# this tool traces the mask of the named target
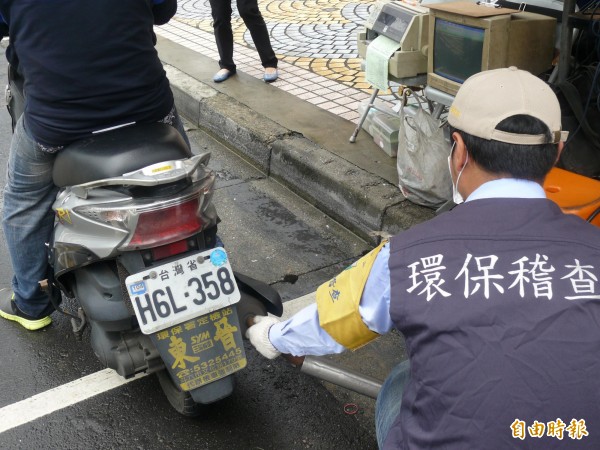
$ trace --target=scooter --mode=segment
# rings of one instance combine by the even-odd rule
[[[268,285],[233,271],[226,250],[217,244],[218,215],[212,202],[215,174],[207,166],[211,154],[193,155],[178,131],[170,125],[153,123],[135,125],[97,134],[68,146],[57,154],[53,170],[53,180],[60,189],[53,207],[56,217],[52,239],[48,246],[50,274],[41,284],[57,310],[72,316],[73,331],[80,337],[86,324],[91,326],[90,341],[94,352],[103,365],[128,378],[142,372],[157,374],[160,384],[172,406],[184,416],[200,415],[207,405],[230,395],[234,388],[234,374],[247,365],[242,338],[245,334],[248,317],[270,313],[281,317],[283,310],[279,294]],[[60,305],[63,295],[72,298],[79,307],[77,313],[65,311]]]

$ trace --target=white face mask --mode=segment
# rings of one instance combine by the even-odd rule
[[[464,203],[464,199],[458,190],[458,184],[461,176],[468,162],[468,152],[467,154],[467,158],[463,167],[460,171],[457,177],[456,183],[453,182],[453,202],[456,204]],[[448,163],[450,174],[452,179],[451,161],[452,155],[457,141],[454,141],[450,153],[448,157]]]

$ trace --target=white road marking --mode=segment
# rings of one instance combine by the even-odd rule
[[[147,375],[143,373],[129,379],[124,379],[112,369],[105,369],[65,384],[4,407],[0,408],[0,433],[4,432],[80,402],[138,379]],[[304,307],[315,302],[315,292],[284,303],[284,311],[282,319],[286,319]]]
[[[4,432],[49,414],[125,384],[145,376],[143,373],[126,380],[111,369],[105,369],[41,393],[21,401],[4,407],[0,409],[0,433]]]

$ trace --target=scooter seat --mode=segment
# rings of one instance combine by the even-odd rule
[[[149,165],[165,161],[182,159],[192,156],[191,151],[178,131],[172,126],[161,123],[151,123],[147,124],[139,124],[97,134],[89,138],[78,141],[66,147],[57,154],[53,168],[53,182],[60,187],[71,186],[106,178],[115,177],[134,171]]]

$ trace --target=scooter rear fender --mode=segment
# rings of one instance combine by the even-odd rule
[[[281,317],[283,313],[283,307],[279,293],[273,288],[266,283],[260,281],[250,277],[234,271],[234,275],[237,283],[240,290],[254,297],[262,302],[268,312],[276,316]]]

